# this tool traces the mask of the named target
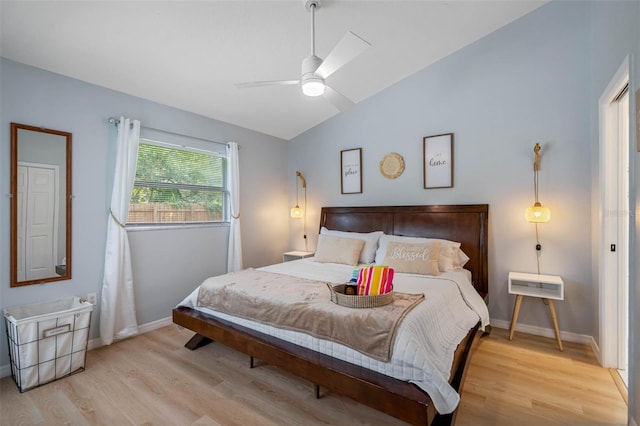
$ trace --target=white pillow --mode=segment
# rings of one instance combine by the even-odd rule
[[[458,259],[458,269],[462,269],[463,267],[470,259],[460,248],[457,249]]]
[[[380,265],[384,264],[388,244],[390,241],[414,244],[427,243],[437,241],[441,243],[438,259],[438,268],[440,272],[446,272],[460,270],[469,259],[460,248],[460,243],[447,240],[426,238],[398,236],[392,235],[383,235],[380,239],[378,249],[375,255],[375,263]]]
[[[361,252],[364,245],[364,241],[359,239],[335,237],[336,236],[320,235],[319,236],[315,254],[313,260],[322,263],[340,263],[350,265],[356,265],[358,261]]]
[[[321,229],[320,235],[326,235],[346,238],[359,239],[364,241],[364,246],[360,254],[359,263],[362,264],[372,264],[376,256],[376,251],[378,248],[378,242],[380,238],[384,233],[383,231],[376,231],[369,233],[346,232],[342,231],[330,230],[323,226]]]

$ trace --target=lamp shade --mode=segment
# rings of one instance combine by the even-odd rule
[[[550,221],[550,209],[546,207],[542,206],[542,203],[537,202],[532,206],[528,207],[525,212],[525,218],[528,222],[537,223],[544,223]]]
[[[294,218],[298,219],[303,217],[303,210],[298,206],[300,205],[297,205],[291,209],[290,212],[291,217]]]
[[[323,95],[325,91],[325,84],[323,80],[319,78],[306,78],[302,83],[302,90],[305,95],[308,96],[314,97]]]

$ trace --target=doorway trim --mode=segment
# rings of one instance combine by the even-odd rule
[[[600,235],[596,252],[599,260],[599,359],[602,366],[606,368],[618,368],[619,358],[619,337],[618,329],[619,317],[618,313],[619,295],[618,287],[608,288],[606,284],[613,281],[617,282],[619,272],[627,274],[629,269],[627,261],[626,271],[620,271],[620,256],[628,256],[628,251],[624,253],[612,253],[609,249],[609,244],[619,244],[618,222],[621,214],[629,215],[629,210],[620,213],[618,203],[618,184],[617,179],[605,179],[611,170],[618,170],[618,164],[619,158],[617,145],[607,144],[611,140],[618,140],[619,117],[616,105],[612,105],[612,101],[629,82],[630,77],[629,56],[625,58],[599,99],[599,182],[600,186],[599,215],[599,230]]]

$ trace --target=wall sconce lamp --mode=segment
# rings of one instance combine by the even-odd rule
[[[537,142],[534,149],[535,160],[534,158],[534,191],[535,201],[534,205],[527,208],[525,212],[525,218],[528,222],[535,223],[544,223],[550,221],[550,209],[544,206],[539,202],[538,195],[538,173],[540,166],[540,153],[541,147]]]
[[[525,211],[525,218],[527,221],[535,224],[536,238],[537,263],[538,274],[540,274],[539,257],[541,249],[538,232],[538,223],[545,223],[549,221],[551,215],[549,207],[545,207],[539,202],[538,195],[538,172],[540,168],[540,152],[541,148],[538,142],[534,147],[534,191],[535,201],[533,206],[528,207]]]
[[[306,181],[304,177],[300,171],[296,171],[296,206],[291,209],[290,214],[292,218],[298,219],[304,217],[304,212],[301,207],[300,209],[298,195],[299,197],[298,177],[302,183],[302,186],[304,190],[304,210],[306,210]]]
[[[296,171],[296,205],[292,208],[290,212],[290,216],[295,219],[303,218],[303,236],[305,244],[305,252],[307,249],[306,221],[307,198],[307,194],[306,187],[307,189],[306,181],[304,177],[300,171]],[[304,193],[304,201],[303,208],[300,208],[298,196],[299,194],[298,177],[301,182]]]

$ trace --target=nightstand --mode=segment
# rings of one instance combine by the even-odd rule
[[[305,258],[311,257],[315,254],[313,252],[299,251],[291,251],[283,254],[283,262],[285,262],[302,259]]]
[[[510,272],[508,279],[508,290],[509,294],[516,294],[516,299],[512,319],[509,332],[509,340],[512,340],[516,325],[523,296],[527,296],[541,298],[547,302],[554,328],[556,339],[560,350],[563,351],[563,347],[557,320],[554,304],[554,300],[564,300],[564,282],[560,276],[550,275],[544,275],[528,273]]]

